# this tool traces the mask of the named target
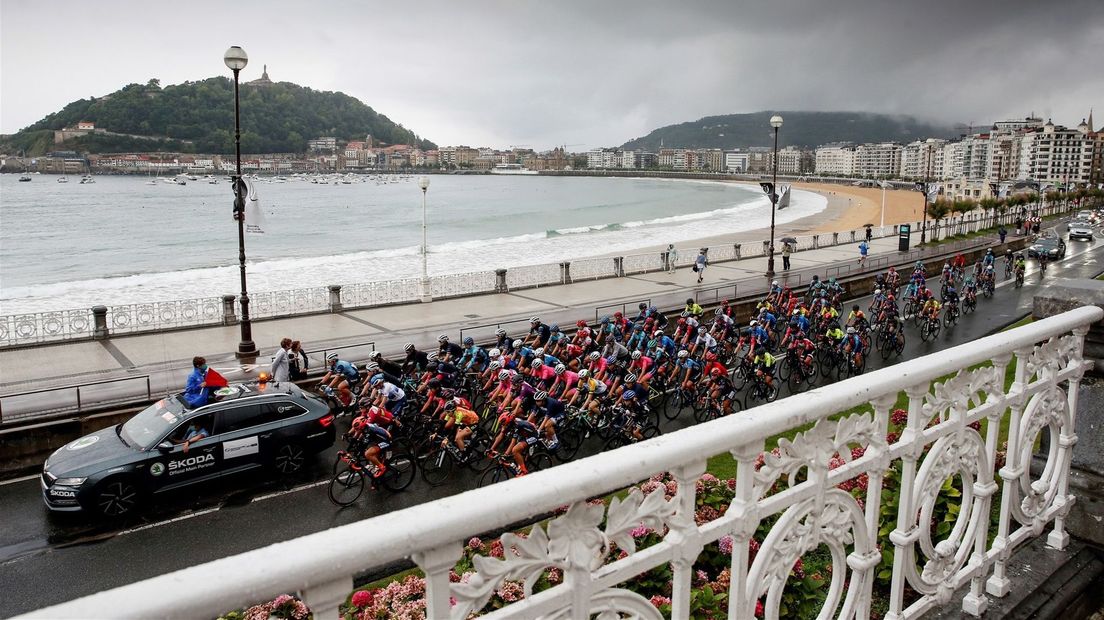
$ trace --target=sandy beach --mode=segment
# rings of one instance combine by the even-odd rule
[[[882,188],[867,188],[828,183],[794,183],[792,188],[819,193],[827,198],[827,207],[819,213],[776,226],[776,238],[862,229],[868,223],[879,226],[881,222]],[[923,198],[919,191],[887,190],[885,194],[885,225],[919,221],[922,216]],[[732,234],[710,236],[675,244],[680,254],[689,253],[696,254],[698,248],[739,242],[762,241],[768,237],[767,228],[757,228]],[[632,254],[660,252],[666,249],[665,245],[643,246]],[[625,252],[599,254],[596,256],[616,256]],[[757,187],[754,183],[743,183]]]

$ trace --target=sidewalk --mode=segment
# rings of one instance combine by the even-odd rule
[[[0,396],[9,395],[2,403],[3,420],[9,421],[34,411],[71,409],[76,397],[73,391],[12,398],[10,394],[102,380],[124,379],[118,383],[82,388],[84,403],[145,395],[147,378],[153,396],[181,389],[191,368],[191,357],[202,355],[231,381],[242,380],[265,368],[283,336],[301,340],[310,355],[312,369],[321,366],[326,351],[336,348],[344,360],[363,361],[374,348],[392,357],[401,353],[404,342],[435,349],[437,336],[444,332],[456,341],[464,335],[486,340],[500,324],[514,337],[526,334],[530,316],[569,329],[580,317],[591,321],[619,310],[635,315],[640,301],[666,309],[681,307],[690,296],[706,304],[767,289],[765,256],[710,265],[700,286],[690,269],[577,282],[505,293],[472,296],[445,300],[252,322],[252,336],[262,354],[255,364],[243,364],[233,356],[240,339],[240,326],[219,326],[120,336],[101,341],[60,342],[29,349],[0,351]],[[794,253],[790,272],[783,272],[781,255],[776,255],[777,279],[796,287],[807,284],[813,274],[845,276],[858,269],[857,243]],[[867,269],[901,259],[895,237],[873,240]],[[931,249],[946,252],[948,244]]]

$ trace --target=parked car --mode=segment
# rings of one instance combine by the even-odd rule
[[[1071,241],[1079,239],[1091,241],[1093,238],[1092,225],[1087,221],[1080,220],[1070,221],[1068,228],[1069,238]]]
[[[1056,260],[1064,257],[1066,250],[1066,244],[1061,238],[1054,236],[1040,237],[1036,242],[1029,247],[1028,252],[1028,256],[1032,258],[1037,258],[1041,255],[1045,254],[1049,260]]]
[[[85,511],[116,518],[136,510],[161,492],[195,486],[196,493],[219,478],[266,467],[278,474],[291,474],[301,469],[309,456],[329,448],[335,441],[334,416],[326,402],[290,383],[242,383],[218,390],[214,402],[192,409],[179,393],[158,401],[125,422],[76,439],[54,452],[45,462],[40,482],[46,506],[52,511]]]

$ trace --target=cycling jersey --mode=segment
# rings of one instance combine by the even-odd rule
[[[478,423],[479,417],[477,413],[469,409],[463,407],[457,406],[450,416],[454,419],[455,424],[469,426]]]
[[[380,387],[380,392],[389,402],[394,403],[404,399],[406,395],[402,389],[393,384],[385,381]]]
[[[355,367],[351,363],[341,360],[335,361],[331,367],[331,371],[342,375],[349,381],[354,381],[359,378],[359,374]]]
[[[772,367],[776,359],[768,352],[764,352],[764,353],[756,355],[753,360],[753,364],[757,365],[761,365],[767,368]]]
[[[601,381],[591,378],[586,379],[580,379],[577,388],[580,392],[598,395],[604,394],[608,387]]]
[[[830,329],[825,332],[825,336],[834,341],[838,341],[842,340],[845,336],[844,332],[837,327],[836,328]]]
[[[533,378],[542,381],[549,381],[554,380],[556,376],[554,371],[554,367],[547,365],[543,365],[539,368],[533,369],[532,374]]]

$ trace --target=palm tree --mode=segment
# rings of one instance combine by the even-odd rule
[[[926,211],[928,217],[933,219],[935,223],[932,239],[934,241],[938,239],[938,233],[940,222],[951,210],[952,202],[946,198],[941,197],[936,200],[928,204]]]

